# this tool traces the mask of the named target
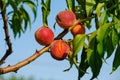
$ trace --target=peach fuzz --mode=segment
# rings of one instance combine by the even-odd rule
[[[61,11],[57,14],[56,19],[56,21],[60,27],[64,28],[64,29],[68,28],[72,26],[76,20],[76,16],[75,15],[72,11],[66,10],[62,11]]]
[[[45,26],[43,26],[39,28],[35,33],[35,38],[37,42],[41,45],[47,46],[47,45],[51,44],[54,39],[54,35],[53,31],[49,28]]]

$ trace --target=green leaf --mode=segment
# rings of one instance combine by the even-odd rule
[[[98,53],[96,47],[97,49],[97,43],[96,36],[92,37],[94,38],[91,38],[88,46],[89,46],[87,50],[87,59],[85,60],[87,60],[89,65],[91,68],[93,75],[91,79],[91,80],[97,77],[98,76],[102,65],[102,61],[100,55]]]
[[[86,48],[84,46],[82,51],[82,54],[81,54],[81,61],[79,67],[81,70],[79,70],[79,78],[81,78],[86,73],[86,70],[88,69],[89,65],[88,65],[88,62],[86,61],[86,58],[87,58],[87,52],[86,52]],[[81,71],[82,70],[82,71]]]
[[[117,47],[115,54],[114,61],[113,62],[113,66],[112,71],[115,71],[120,65],[120,43]]]
[[[111,30],[110,35],[107,36],[106,41],[106,47],[107,55],[106,59],[110,57],[111,56],[113,52],[115,47],[113,46],[112,39],[112,32]]]
[[[112,33],[112,43],[115,48],[118,43],[119,41],[119,38],[117,33],[113,28]]]
[[[96,13],[99,18],[102,8],[105,6],[105,3],[98,3],[98,4],[96,8]]]
[[[107,23],[108,19],[108,16],[106,11],[103,11],[100,17],[99,24],[99,26],[101,26],[106,23]]]
[[[50,12],[50,8],[51,0],[46,0],[46,4],[44,1],[44,0],[41,1],[42,9],[42,20],[43,18],[42,22],[43,20],[43,25],[48,26],[48,23],[47,18]]]
[[[36,10],[36,6],[34,2],[26,0],[24,0],[23,3],[25,3],[29,6],[32,11],[34,15],[34,21],[35,21],[37,14]]]
[[[88,16],[92,14],[94,8],[92,7],[94,7],[96,3],[95,4],[95,0],[86,0],[86,8],[87,16]]]
[[[89,59],[89,64],[91,68],[93,75],[91,79],[91,80],[95,78],[99,75],[101,67],[102,67],[102,61],[98,53],[93,52],[92,54],[91,52],[90,61]]]
[[[98,29],[97,34],[97,41],[99,42],[103,41],[105,34],[106,36],[107,29],[113,24],[111,23],[107,23],[103,25]]]
[[[98,41],[97,49],[100,56],[103,57],[104,55],[104,47],[103,49],[104,45],[103,47],[103,41],[105,37],[107,34],[108,28],[113,24],[111,23],[107,23],[103,25],[98,29],[97,34],[97,43]]]
[[[30,27],[31,25],[31,20],[29,15],[25,9],[23,8],[21,8],[22,13],[24,22],[24,28],[26,32],[26,30],[29,22]]]
[[[69,10],[74,12],[75,6],[75,0],[66,0],[67,6]]]
[[[8,12],[8,17],[10,13],[12,16],[10,21],[9,19],[9,23],[13,31],[14,35],[15,38],[18,34],[20,38],[21,33],[26,31],[28,24],[31,26],[31,22],[30,15],[26,9],[25,6],[31,7],[30,8],[32,11],[34,15],[34,21],[36,18],[36,14],[37,16],[36,11],[36,6],[34,2],[33,1],[25,0],[18,0],[16,1],[12,0],[8,0],[7,5],[8,7],[10,5],[12,9],[13,10]]]
[[[12,0],[8,0],[8,3],[7,4],[11,6],[15,12],[18,10],[17,7],[18,5]]]
[[[74,56],[76,56],[82,48],[83,47],[86,35],[84,34],[80,35],[82,34],[78,35],[76,35],[73,41],[73,50]]]

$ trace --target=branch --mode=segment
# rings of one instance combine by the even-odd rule
[[[0,68],[0,75],[3,74],[10,72],[17,72],[17,70],[26,65],[30,63],[36,59],[45,52],[47,52],[52,44],[52,42],[50,45],[45,47],[40,50],[35,52],[33,55],[22,61],[17,63],[17,64],[10,66],[11,65],[6,66],[8,67]],[[56,41],[56,39],[60,39],[66,35],[69,31],[69,29],[66,29],[58,35],[55,39]],[[80,22],[78,22],[76,23],[75,21],[75,24],[72,26],[74,26]]]
[[[32,62],[33,61],[45,52],[48,51],[49,47],[50,49],[50,44],[49,46],[45,47],[42,49],[38,51],[37,51],[31,56],[23,61],[20,62],[12,66],[10,66],[10,65],[4,68],[0,68],[0,75],[3,74],[10,72],[17,72],[17,70],[26,65]]]
[[[45,52],[47,52],[49,49],[51,45],[50,45],[48,46],[47,46],[38,51],[36,51],[33,55],[26,59],[20,62],[19,62],[16,64],[12,66],[8,65],[8,66],[4,68],[0,68],[0,75],[3,74],[10,72],[15,72],[22,67],[32,62],[33,61]],[[65,30],[63,32],[58,35],[55,39],[59,39],[63,37],[63,36],[69,31]]]
[[[12,46],[11,41],[9,36],[8,25],[7,18],[5,14],[6,14],[5,9],[2,7],[4,6],[2,0],[0,0],[0,4],[1,6],[0,7],[2,11],[1,12],[4,24],[4,28],[5,36],[5,40],[8,46],[8,50],[7,48],[5,55],[1,58],[0,63],[1,66],[5,61],[8,56],[12,53]]]

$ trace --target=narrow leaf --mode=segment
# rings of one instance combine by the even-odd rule
[[[96,3],[95,4],[95,0],[86,0],[86,8],[87,16],[88,16],[92,13],[94,8],[92,7],[94,7]]]
[[[96,12],[98,17],[99,17],[102,9],[105,5],[105,3],[98,3],[97,7],[96,8]]]
[[[113,63],[113,67],[112,71],[115,71],[120,65],[120,43],[117,47],[115,54],[114,60]]]
[[[112,41],[112,33],[111,31],[110,36],[109,35],[106,39],[106,44],[107,56],[106,58],[109,58],[111,56],[113,52],[115,47],[113,46]]]
[[[34,21],[35,21],[37,14],[36,10],[36,6],[34,2],[30,1],[26,0],[28,1],[23,1],[23,3],[25,3],[29,6],[32,11],[34,15]]]
[[[106,11],[103,11],[101,14],[99,22],[99,26],[102,26],[103,24],[107,23],[108,19],[108,15]]]
[[[43,18],[42,22],[43,20],[43,25],[48,26],[48,23],[47,18],[50,12],[50,8],[51,0],[46,0],[46,4],[44,1],[44,0],[41,1],[42,9],[41,7],[42,11],[42,20]]]
[[[88,49],[87,50],[87,59],[85,60],[87,60],[89,65],[91,68],[93,75],[91,79],[91,80],[97,77],[98,76],[102,65],[102,61],[100,55],[98,53],[96,47],[97,49],[97,42],[96,37],[93,37],[90,42],[89,45]]]
[[[119,38],[117,33],[113,28],[112,33],[112,43],[115,48],[118,43],[119,41]]]
[[[75,6],[75,0],[66,0],[67,6],[69,10],[74,12]]]
[[[88,69],[89,66],[88,62],[86,61],[86,58],[87,58],[87,52],[86,52],[86,48],[84,46],[82,51],[82,54],[81,54],[81,61],[79,67],[81,70],[79,70],[79,78],[81,78],[86,73],[86,70]],[[82,71],[81,70],[82,70]],[[83,72],[84,71],[84,72]]]
[[[113,24],[111,23],[107,23],[103,25],[98,29],[97,34],[97,39],[98,45],[97,46],[97,50],[100,56],[103,57],[104,55],[104,50],[103,41],[104,39],[107,34],[108,28]]]
[[[107,23],[103,25],[98,29],[97,34],[97,40],[98,42],[103,41],[104,37],[106,34],[108,27],[109,27],[113,24],[111,23]]]

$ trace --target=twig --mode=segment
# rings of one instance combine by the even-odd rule
[[[6,14],[5,8],[4,10],[3,7],[4,6],[2,0],[0,0],[0,4],[1,6],[0,7],[2,11],[1,10],[2,19],[3,17],[4,26],[5,36],[5,40],[8,46],[8,49],[7,49],[5,54],[4,55],[1,59],[0,61],[0,65],[2,65],[5,61],[8,56],[12,53],[12,46],[11,41],[9,36],[8,25],[7,18],[5,14]]]

